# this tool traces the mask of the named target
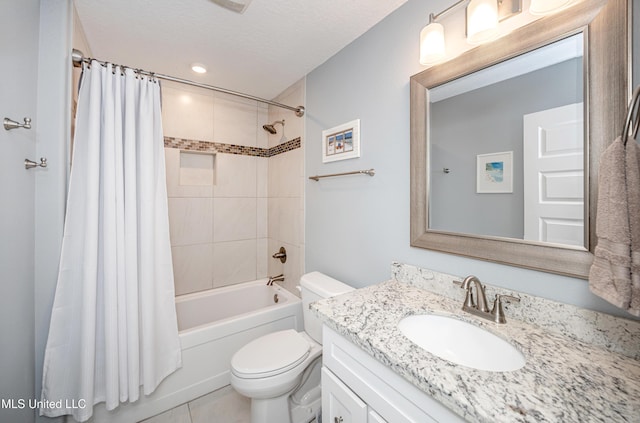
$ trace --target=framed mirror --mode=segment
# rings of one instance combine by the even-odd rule
[[[629,94],[629,6],[627,0],[584,0],[563,12],[539,19],[491,43],[475,48],[452,60],[432,67],[411,77],[411,245],[417,247],[587,279],[595,243],[595,221],[599,154],[622,130]]]

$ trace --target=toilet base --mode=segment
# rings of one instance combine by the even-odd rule
[[[291,423],[291,420],[288,400],[290,392],[286,394],[278,397],[267,399],[251,399],[251,423],[271,423],[276,422]]]
[[[275,422],[290,423],[308,423],[318,416],[321,408],[321,397],[305,405],[290,405],[289,395],[285,395],[277,398],[265,399],[252,399],[251,404],[251,423],[271,423]]]

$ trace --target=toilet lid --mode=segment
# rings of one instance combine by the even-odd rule
[[[295,330],[289,329],[268,334],[250,342],[235,353],[231,361],[232,373],[245,378],[259,378],[271,376],[284,372],[298,365],[309,355],[310,343]]]

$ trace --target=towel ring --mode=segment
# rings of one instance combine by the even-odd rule
[[[629,106],[625,123],[624,128],[622,134],[622,139],[625,145],[626,145],[629,135],[634,139],[636,138],[638,131],[640,127],[640,85],[634,89],[631,101]],[[629,132],[631,129],[631,133]]]

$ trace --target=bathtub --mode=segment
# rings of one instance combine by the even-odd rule
[[[302,307],[300,299],[279,286],[266,286],[267,279],[230,286],[176,297],[176,307],[181,345],[183,366],[164,380],[152,395],[146,397],[142,394],[137,402],[130,404],[122,404],[113,411],[107,412],[103,403],[95,405],[93,422],[136,422],[163,412],[176,406],[223,387],[230,383],[230,363],[232,355],[241,347],[255,338],[271,332],[292,328],[299,331],[303,330]]]

